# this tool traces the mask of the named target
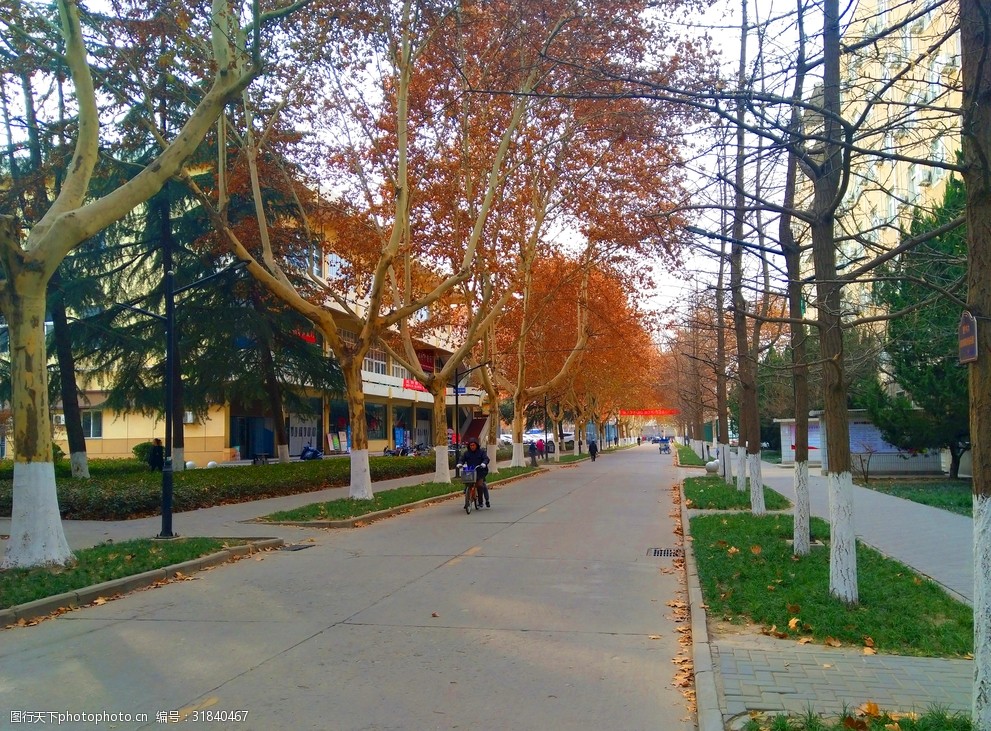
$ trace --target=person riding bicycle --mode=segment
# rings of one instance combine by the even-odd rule
[[[466,451],[462,458],[462,462],[465,468],[476,470],[476,480],[480,482],[480,489],[477,496],[477,507],[481,508],[484,499],[485,507],[490,508],[488,487],[484,479],[488,472],[489,457],[486,451],[482,449],[477,438],[473,437],[468,439]]]

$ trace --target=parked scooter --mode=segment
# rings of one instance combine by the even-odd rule
[[[300,454],[300,460],[317,460],[323,457],[323,452],[315,448],[308,442],[303,448]]]
[[[393,450],[386,446],[383,452],[385,456],[421,456],[428,453],[428,449],[421,443],[419,443],[414,446],[405,445]]]

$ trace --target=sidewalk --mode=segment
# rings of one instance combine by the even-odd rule
[[[706,731],[741,728],[751,711],[803,714],[811,708],[820,714],[837,715],[871,700],[888,712],[925,711],[932,706],[970,714],[974,663],[968,660],[921,658],[885,655],[865,656],[857,648],[830,648],[784,642],[761,635],[709,635],[706,625],[694,620],[705,613],[691,551],[686,552],[692,603],[696,680],[699,685],[699,730]],[[854,486],[855,524],[858,539],[936,581],[962,602],[972,603],[973,587],[972,519]],[[766,485],[794,501],[791,469],[763,462],[763,478]],[[815,470],[810,476],[811,513],[828,520],[827,480]],[[693,511],[682,510],[687,535],[689,518]]]

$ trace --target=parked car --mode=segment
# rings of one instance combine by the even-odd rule
[[[560,437],[566,451],[574,451],[574,434],[571,432],[564,432]],[[554,435],[549,437],[548,444],[548,453],[554,453],[556,449],[556,443]]]
[[[535,443],[540,439],[544,439],[545,435],[545,431],[542,429],[529,429],[524,432],[522,436],[523,442],[524,444]]]
[[[503,443],[509,445],[513,445],[513,437],[511,433],[504,433],[499,436],[499,440]]]

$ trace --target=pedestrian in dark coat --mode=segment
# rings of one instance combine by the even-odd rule
[[[150,467],[154,471],[163,471],[164,465],[164,447],[160,438],[154,438],[152,446],[147,457],[147,461]]]

